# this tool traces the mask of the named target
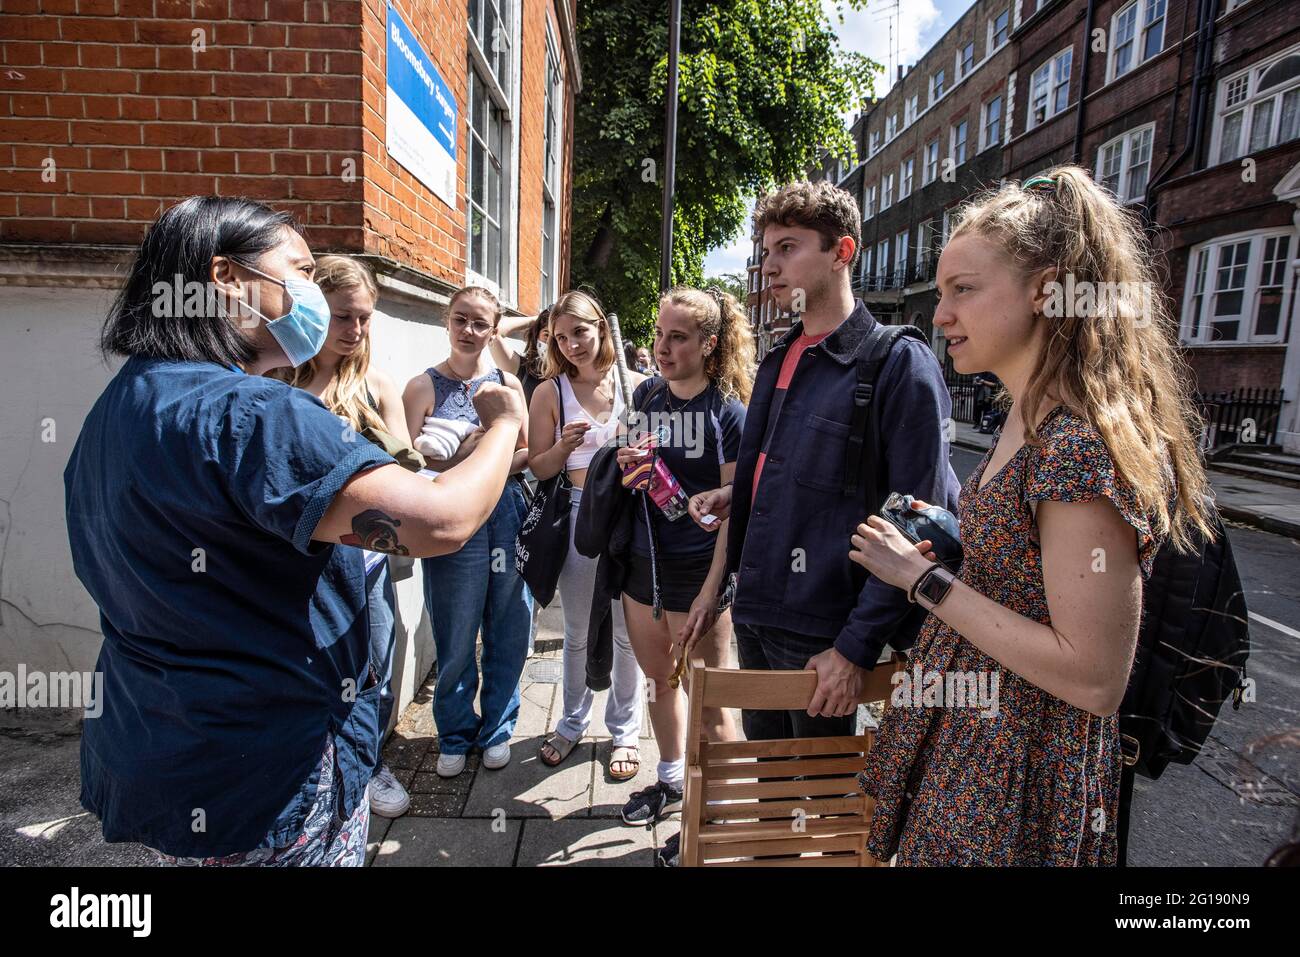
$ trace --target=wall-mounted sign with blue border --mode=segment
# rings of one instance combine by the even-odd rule
[[[387,9],[386,106],[386,128],[385,145],[388,153],[446,204],[456,209],[456,137],[458,114],[457,104],[451,90],[405,20],[390,4]]]

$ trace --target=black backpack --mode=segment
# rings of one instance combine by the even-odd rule
[[[878,514],[890,490],[884,487],[884,458],[880,444],[878,408],[873,401],[877,379],[896,342],[905,336],[929,344],[923,332],[912,325],[886,325],[877,321],[859,345],[856,355],[857,380],[854,393],[854,409],[849,433],[841,493],[850,498],[862,496],[867,506],[866,516]],[[920,604],[912,607],[890,637],[889,644],[896,651],[906,650],[913,645],[928,613]]]
[[[1246,602],[1230,542],[1217,510],[1211,509],[1216,541],[1199,540],[1191,552],[1182,555],[1166,542],[1157,553],[1150,578],[1144,585],[1143,617],[1130,681],[1119,712],[1121,739],[1126,764],[1145,777],[1157,779],[1169,762],[1189,764],[1197,757],[1224,701],[1232,695],[1234,709],[1239,708],[1245,684],[1245,665],[1249,652],[1249,631]]]

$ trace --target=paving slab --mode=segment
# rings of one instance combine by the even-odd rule
[[[655,846],[653,830],[642,827],[631,827],[601,819],[567,819],[563,820],[531,820],[520,822],[524,829],[517,862],[518,866],[653,866]]]
[[[409,815],[392,822],[373,859],[374,866],[466,866],[507,867],[513,864],[522,821],[484,819],[480,820],[414,818]]]
[[[555,819],[588,815],[591,801],[594,746],[588,742],[580,742],[558,768],[547,767],[537,755],[543,738],[539,736],[519,741],[513,748],[514,756],[510,764],[497,771],[482,771],[476,774],[463,814],[468,817],[490,817],[499,809],[503,809],[509,818],[534,817]]]
[[[521,689],[520,713],[511,741],[543,735],[549,731],[553,703],[557,695],[558,684],[532,681],[525,683]]]

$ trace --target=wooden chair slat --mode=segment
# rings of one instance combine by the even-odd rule
[[[785,761],[743,762],[733,762],[721,764],[706,764],[703,769],[705,781],[762,778],[775,779],[828,774],[855,775],[865,767],[865,756],[848,756],[822,759],[802,759]]]
[[[753,824],[737,824],[733,823],[708,825],[700,832],[699,840],[706,844],[719,844],[757,839],[801,837],[806,835],[825,836],[860,834],[868,834],[871,829],[871,821],[857,818],[804,819],[801,831],[794,831],[796,819],[792,818],[786,821],[776,820]]]
[[[711,764],[733,759],[765,757],[783,757],[832,754],[863,755],[871,746],[874,736],[869,732],[861,736],[842,736],[806,739],[766,740],[735,742],[711,742],[701,747],[701,763]]]
[[[767,802],[745,801],[728,804],[709,804],[705,818],[727,820],[757,818],[762,819],[790,819],[793,811],[802,810],[809,817],[819,816],[869,813],[870,805],[866,795],[861,797],[849,798],[816,799],[811,801],[771,801]]]
[[[722,800],[750,798],[784,798],[808,796],[833,795],[840,797],[860,792],[853,777],[840,777],[798,781],[780,781],[743,783],[706,781],[704,785],[704,798],[706,802]]]
[[[770,671],[735,669],[709,669],[708,682],[702,697],[703,707],[726,707],[771,710],[793,710],[807,707],[816,689],[817,679],[816,672],[811,670],[789,671]],[[868,674],[858,701],[865,702],[888,700],[893,690],[892,676],[896,669],[887,664],[883,664]]]
[[[706,862],[707,867],[855,867],[878,866],[871,862],[869,855],[854,854],[836,854],[816,857],[803,857],[796,859],[756,859],[732,861],[721,860]]]
[[[703,845],[705,860],[725,858],[844,851],[859,853],[865,852],[866,834],[826,837],[810,836],[785,839],[766,839],[731,843]]]

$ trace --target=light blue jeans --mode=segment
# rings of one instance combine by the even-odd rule
[[[425,602],[431,618],[437,655],[437,673],[433,712],[443,754],[467,754],[474,746],[485,749],[510,740],[520,709],[519,681],[527,655],[532,622],[532,597],[514,565],[515,540],[525,513],[524,495],[518,482],[511,479],[490,518],[458,553],[423,560]],[[481,629],[483,643],[481,716],[475,712],[474,703],[480,680],[475,646]]]

